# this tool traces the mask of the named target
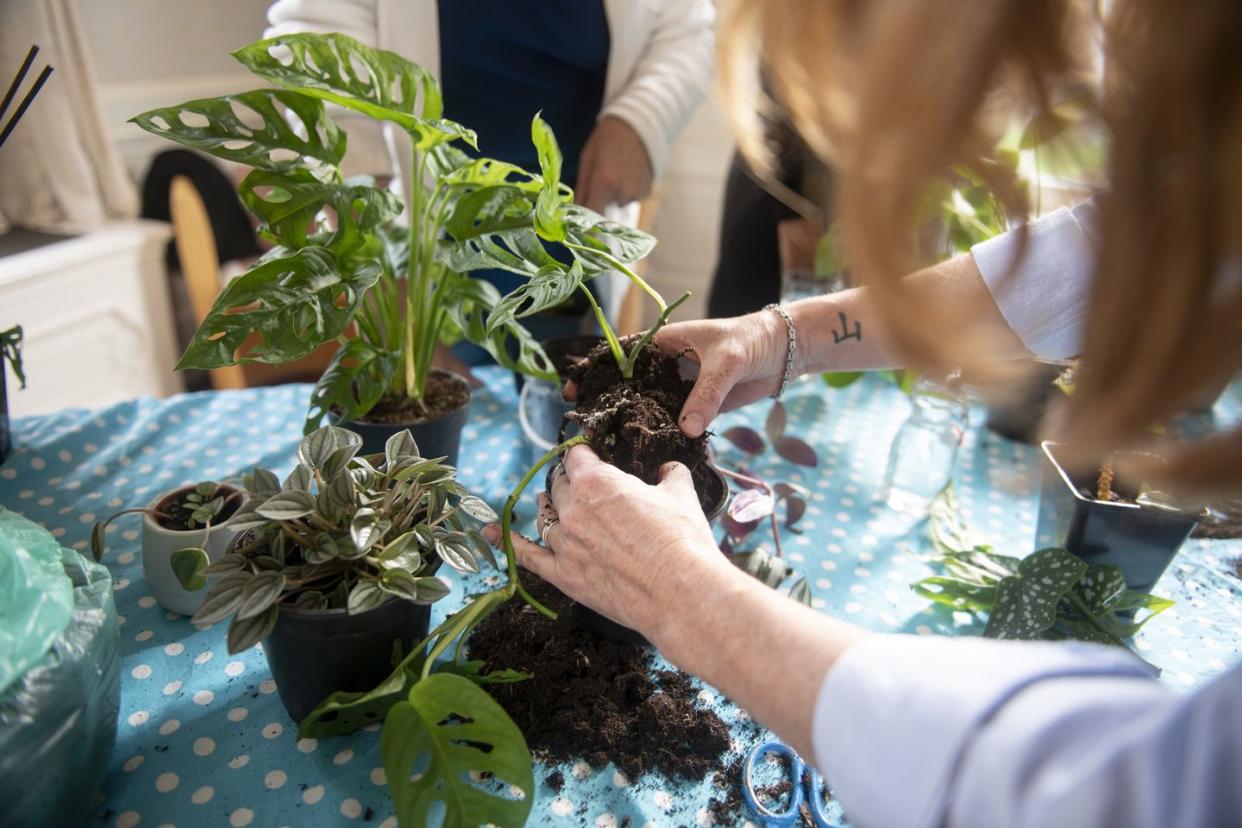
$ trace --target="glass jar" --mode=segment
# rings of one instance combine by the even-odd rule
[[[934,499],[950,481],[960,446],[969,423],[968,407],[962,398],[926,381],[920,381],[908,397],[912,412],[897,433],[891,447],[880,497],[891,508],[900,513],[917,517],[927,516]]]

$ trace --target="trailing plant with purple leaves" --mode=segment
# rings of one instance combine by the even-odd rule
[[[788,566],[784,559],[780,536],[782,528],[796,534],[800,532],[795,526],[806,512],[809,490],[789,482],[769,483],[744,466],[729,469],[714,461],[714,465],[721,473],[741,486],[742,490],[734,496],[720,522],[725,531],[719,546],[734,564],[774,589],[780,589],[788,582],[787,592],[793,597],[809,605],[812,597],[806,577]],[[778,401],[773,404],[765,423],[765,431],[775,451],[783,458],[798,465],[815,467],[818,459],[814,449],[800,438],[785,433],[788,421],[783,404]],[[766,449],[765,439],[756,431],[746,426],[734,426],[719,435],[748,455],[756,457]],[[773,548],[771,553],[761,545],[746,547],[747,538],[765,522],[769,527]],[[783,522],[779,515],[781,504],[785,506]]]

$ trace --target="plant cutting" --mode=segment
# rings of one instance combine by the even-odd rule
[[[531,134],[540,154],[542,177],[497,160],[469,157],[457,144],[477,148],[475,132],[443,117],[440,90],[431,73],[391,52],[373,49],[343,35],[303,33],[262,40],[232,53],[248,70],[276,86],[152,110],[132,119],[142,128],[213,155],[255,167],[238,188],[243,202],[261,221],[260,233],[278,246],[222,291],[177,366],[206,369],[247,362],[284,363],[337,339],[341,347],[313,391],[306,426],[307,434],[324,421],[355,424],[366,433],[367,451],[378,451],[389,433],[410,424],[423,450],[455,460],[469,392],[463,381],[431,368],[437,342],[463,336],[487,350],[500,364],[536,376],[555,378],[553,366],[518,320],[560,303],[579,285],[612,267],[624,268],[649,250],[651,238],[572,204],[572,190],[560,184],[560,159],[551,130],[536,114]],[[370,182],[341,176],[347,140],[324,106],[337,105],[404,130],[412,142],[413,192],[408,204]],[[540,278],[502,298],[491,284],[468,277],[470,271],[493,266]],[[541,241],[558,242],[563,265]]]
[[[91,550],[95,560],[100,561],[105,551],[105,534],[109,525],[119,517],[130,514],[143,514],[142,547],[143,569],[153,596],[168,610],[183,615],[193,615],[204,600],[200,588],[206,583],[198,573],[200,559],[209,563],[221,559],[239,531],[231,525],[231,520],[245,499],[245,493],[231,484],[203,481],[158,494],[146,507],[122,510],[95,524],[91,534]]]
[[[23,340],[23,331],[20,325],[0,332],[0,464],[4,461],[11,447],[11,435],[7,401],[7,367],[11,367],[20,384],[21,389],[25,389],[26,383],[21,348]]]
[[[1172,605],[1173,601],[1128,587],[1120,567],[1111,563],[1091,563],[1061,547],[1045,547],[1021,559],[996,553],[990,546],[977,542],[961,521],[952,487],[947,487],[932,508],[930,536],[938,556],[933,560],[949,574],[924,578],[911,586],[918,595],[957,610],[988,613],[985,637],[1031,640],[1071,638],[1125,647],[1125,639],[1134,635],[1146,622]],[[1141,619],[1133,616],[1139,609],[1147,611]]]

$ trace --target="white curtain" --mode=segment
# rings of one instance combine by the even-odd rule
[[[0,0],[0,95],[15,74],[32,44],[41,48],[16,101],[9,106],[9,118],[32,80],[49,63],[55,70],[0,152],[0,212],[14,225],[46,230],[80,231],[117,219],[137,216],[139,196],[126,175],[119,154],[108,137],[97,97],[95,75],[74,0]]]

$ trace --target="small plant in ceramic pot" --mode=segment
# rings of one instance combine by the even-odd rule
[[[369,689],[392,670],[394,651],[405,653],[426,634],[431,604],[447,595],[450,589],[434,575],[442,561],[462,572],[478,572],[481,559],[496,563],[477,527],[495,514],[455,480],[455,471],[437,459],[423,458],[408,430],[390,437],[382,455],[358,456],[362,437],[345,429],[325,425],[305,438],[298,449],[298,464],[283,483],[270,471],[258,467],[244,479],[249,499],[233,518],[233,527],[243,531],[223,558],[212,563],[188,550],[178,570],[189,587],[205,576],[218,576],[193,620],[198,624],[228,620],[228,652],[238,653],[262,641],[281,697],[292,718],[299,720],[334,691]]]
[[[203,593],[198,590],[206,583],[196,570],[205,565],[222,557],[240,530],[232,526],[232,519],[245,500],[245,493],[234,485],[212,481],[202,481],[158,494],[146,507],[122,510],[95,524],[91,537],[91,550],[96,561],[101,560],[105,550],[105,532],[113,520],[128,514],[143,514],[142,545],[143,570],[153,596],[168,610],[183,615],[193,615],[203,602]],[[183,585],[183,576],[190,587]]]

